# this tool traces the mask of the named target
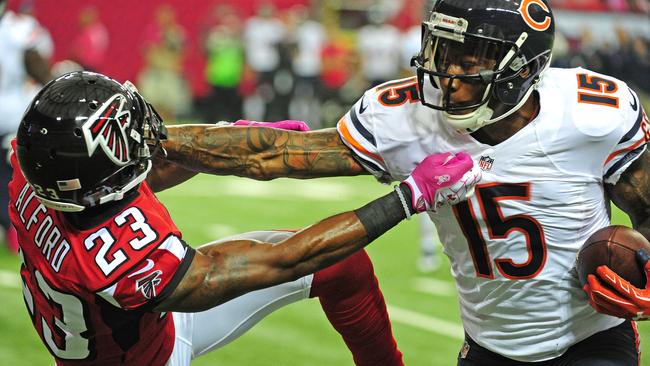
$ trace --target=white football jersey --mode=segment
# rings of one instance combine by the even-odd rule
[[[538,116],[509,139],[495,146],[482,144],[469,135],[459,133],[443,121],[440,113],[419,103],[417,79],[409,78],[390,82],[369,90],[339,122],[337,128],[343,140],[356,154],[360,162],[381,181],[397,181],[405,179],[420,161],[432,153],[468,151],[484,171],[474,196],[465,202],[430,215],[436,225],[456,281],[464,327],[469,336],[483,347],[513,359],[528,362],[542,361],[560,356],[572,345],[595,333],[622,323],[620,319],[596,313],[590,306],[577,278],[575,259],[577,251],[592,233],[611,223],[603,183],[616,183],[622,173],[645,149],[650,136],[650,125],[635,94],[624,82],[583,69],[551,69],[546,72],[538,89],[541,104]]]
[[[25,68],[24,60],[25,50],[35,49],[47,58],[52,52],[52,43],[49,34],[33,17],[22,15],[7,11],[0,19],[0,135],[15,133],[26,108],[39,89],[28,83],[29,77]]]

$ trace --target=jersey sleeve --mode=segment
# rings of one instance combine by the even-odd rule
[[[337,130],[342,140],[353,152],[358,162],[367,170],[380,181],[387,182],[391,180],[386,168],[385,163],[378,150],[376,138],[373,132],[373,126],[372,119],[373,107],[371,102],[372,98],[369,97],[367,91],[358,102],[341,118],[337,124]]]
[[[650,123],[647,115],[640,103],[638,97],[630,90],[630,97],[629,101],[622,101],[621,107],[631,111],[623,115],[623,135],[607,157],[603,169],[603,178],[606,183],[613,184],[617,183],[622,173],[647,149],[647,145],[650,140]]]
[[[21,31],[14,33],[21,37],[17,40],[23,50],[35,50],[44,57],[47,58],[51,57],[54,49],[52,40],[49,33],[35,18],[28,16],[22,16],[18,17],[14,17],[15,21],[14,26]]]
[[[97,294],[116,307],[129,310],[150,310],[159,304],[171,294],[180,282],[187,271],[196,251],[175,235],[170,235],[154,250],[146,257],[140,261],[109,287],[98,292]]]

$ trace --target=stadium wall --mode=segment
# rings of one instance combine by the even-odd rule
[[[120,80],[134,80],[143,64],[142,39],[145,29],[155,21],[154,14],[157,8],[167,4],[174,8],[178,22],[185,28],[187,35],[186,56],[184,62],[184,73],[191,85],[194,94],[200,95],[208,90],[204,80],[204,66],[203,55],[200,51],[199,38],[202,29],[209,25],[215,6],[222,4],[227,4],[237,9],[242,17],[248,17],[254,14],[259,4],[267,3],[270,1],[256,0],[240,0],[234,1],[212,0],[110,0],[9,0],[9,9],[16,9],[27,4],[32,7],[33,14],[51,33],[55,46],[53,62],[65,59],[69,56],[71,43],[79,29],[77,19],[81,10],[88,6],[95,6],[99,13],[100,21],[108,27],[110,38],[109,54],[110,59],[102,71]],[[272,0],[278,9],[284,9],[299,4],[307,4],[309,0]]]

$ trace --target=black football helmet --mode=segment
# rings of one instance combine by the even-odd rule
[[[549,67],[554,38],[555,21],[547,0],[436,0],[429,17],[422,25],[422,44],[420,53],[411,60],[417,72],[421,102],[426,106],[441,111],[445,120],[460,131],[472,132],[485,125],[501,120],[519,109],[529,97],[543,72]],[[457,81],[483,87],[479,91],[480,99],[455,103],[451,99],[452,82]],[[453,66],[454,72],[449,72]]]
[[[124,195],[142,182],[151,168],[151,156],[148,144],[158,147],[165,130],[161,118],[130,82],[122,84],[104,75],[83,71],[66,74],[48,83],[36,96],[26,111],[18,130],[16,152],[21,170],[40,200],[45,206],[61,211],[76,212],[108,202],[122,199]]]

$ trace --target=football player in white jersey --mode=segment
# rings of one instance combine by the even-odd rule
[[[429,215],[436,225],[455,278],[466,340],[458,357],[458,366],[548,365],[631,366],[639,363],[638,337],[633,319],[650,316],[650,289],[633,289],[605,267],[582,289],[575,271],[575,255],[590,234],[610,224],[610,200],[629,215],[635,229],[650,239],[650,155],[646,147],[650,137],[650,123],[635,92],[622,81],[581,68],[569,69],[549,68],[556,21],[546,0],[437,0],[423,26],[421,52],[412,60],[418,76],[390,82],[368,90],[333,129],[301,133],[193,126],[172,127],[167,145],[170,159],[198,171],[266,179],[285,176],[303,178],[371,173],[382,182],[403,180],[426,155],[446,151],[468,151],[484,171],[473,198]],[[616,291],[606,289],[603,283],[615,284]],[[181,155],[175,152],[182,149],[195,152]]]
[[[46,83],[50,78],[49,68],[45,56],[51,52],[52,45],[49,35],[33,17],[8,11],[5,14],[6,0],[0,0],[0,170],[0,184],[5,188],[0,190],[0,226],[5,232],[5,240],[10,250],[16,251],[17,247],[15,231],[10,224],[6,208],[8,203],[7,186],[11,177],[11,169],[8,159],[10,148],[9,142],[14,135],[26,107],[37,92],[37,88],[28,85],[30,78],[38,83]]]

